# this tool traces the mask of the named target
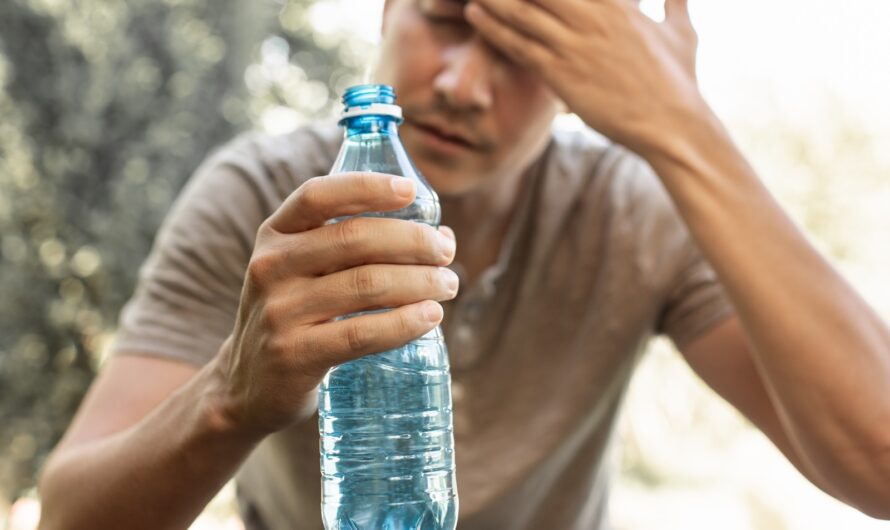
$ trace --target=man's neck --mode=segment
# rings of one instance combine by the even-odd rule
[[[458,249],[455,261],[459,263],[465,274],[463,279],[466,284],[472,284],[483,271],[497,261],[507,232],[519,206],[518,202],[524,183],[528,182],[531,171],[537,170],[537,163],[532,163],[526,169],[491,179],[490,183],[470,192],[461,195],[440,198],[444,223],[454,230],[458,244]]]
[[[466,227],[470,229],[482,228],[487,225],[497,224],[497,220],[510,216],[515,207],[521,186],[522,178],[528,170],[497,178],[471,191],[456,196],[441,196],[440,200],[443,214],[443,222],[451,227],[457,232],[459,228]]]

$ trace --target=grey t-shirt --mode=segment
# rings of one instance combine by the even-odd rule
[[[462,284],[458,298],[445,304],[444,328],[452,365],[457,478],[460,503],[459,530],[530,529],[592,530],[604,527],[608,474],[606,454],[620,401],[643,348],[651,336],[664,332],[681,348],[733,312],[714,273],[700,254],[657,177],[641,159],[591,132],[554,131],[549,145],[529,175],[499,258],[473,285]],[[161,356],[199,365],[209,362],[232,329],[243,279],[258,226],[306,179],[327,173],[343,139],[337,127],[322,122],[285,135],[246,134],[213,154],[194,175],[169,214],[141,271],[138,290],[122,312],[114,353]],[[318,427],[315,419],[267,437],[245,462],[237,476],[239,500],[248,530],[321,530]]]

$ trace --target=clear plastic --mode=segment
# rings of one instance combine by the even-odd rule
[[[448,356],[441,329],[437,328],[400,348],[371,355],[333,368],[324,379],[319,391],[319,418],[322,482],[322,511],[325,528],[329,530],[455,530],[458,510],[453,447],[452,410]],[[380,111],[393,106],[395,98],[391,88],[381,85],[364,85],[347,90],[344,100],[350,117],[340,122],[346,127],[345,140],[331,172],[370,171],[399,175],[416,181],[417,197],[412,204],[400,211],[371,213],[364,215],[404,219],[438,226],[441,216],[438,198],[411,162],[398,137],[399,113]],[[369,109],[367,115],[360,112],[363,106]]]

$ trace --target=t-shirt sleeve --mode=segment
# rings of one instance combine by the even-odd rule
[[[268,201],[255,163],[251,165],[248,155],[231,144],[209,158],[195,173],[181,193],[158,232],[149,256],[141,268],[135,293],[121,312],[118,329],[111,351],[112,355],[147,355],[175,359],[200,366],[211,360],[233,328],[246,266],[252,251],[257,229],[265,217]]]
[[[734,314],[734,310],[725,293],[714,271],[688,234],[684,246],[683,259],[679,262],[680,266],[673,282],[668,289],[668,293],[657,323],[657,331],[668,336],[678,349],[682,349],[713,326]]]
[[[619,158],[612,173],[613,177],[611,203],[618,221],[615,225],[622,243],[633,249],[632,266],[638,277],[636,281],[642,286],[640,292],[646,296],[652,312],[654,333],[667,335],[678,349],[682,349],[712,327],[733,314],[734,310],[715,272],[699,248],[666,189],[652,167],[643,160],[619,147],[614,150]]]

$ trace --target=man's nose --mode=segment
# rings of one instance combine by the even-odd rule
[[[493,99],[492,80],[496,66],[496,62],[491,50],[478,35],[449,47],[444,51],[445,55],[442,69],[434,80],[434,90],[451,106],[458,110],[487,110],[491,106]]]

